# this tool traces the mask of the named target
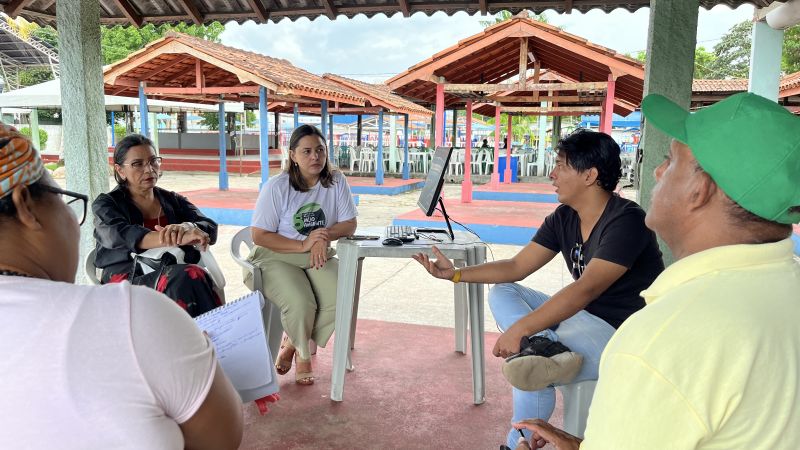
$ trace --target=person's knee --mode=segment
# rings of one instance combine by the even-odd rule
[[[488,300],[490,307],[494,304],[507,301],[511,298],[516,298],[520,296],[517,287],[517,283],[501,283],[499,284],[495,284],[489,291],[488,296]]]

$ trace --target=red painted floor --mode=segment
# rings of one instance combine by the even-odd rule
[[[258,190],[250,189],[230,189],[227,191],[221,191],[215,188],[181,192],[181,194],[185,196],[195,205],[199,207],[237,209],[252,210],[256,202],[259,192]]]
[[[539,227],[546,216],[554,211],[558,204],[552,203],[510,202],[483,200],[474,200],[470,203],[462,203],[458,200],[445,198],[444,202],[447,213],[453,219],[466,224],[477,224],[528,227]],[[418,208],[395,217],[395,219],[414,220],[436,220],[444,222],[443,216],[437,210],[431,218],[426,217],[421,210]]]
[[[521,193],[531,193],[554,194],[556,189],[551,184],[541,183],[516,183],[506,184],[500,183],[499,187],[495,189],[490,183],[479,185],[474,185],[474,191],[506,192]]]
[[[495,449],[504,442],[511,415],[511,389],[499,371],[502,359],[491,357],[491,349],[499,334],[486,332],[486,402],[478,406],[472,404],[470,356],[453,352],[453,329],[365,320],[359,320],[353,358],[356,371],[347,373],[343,403],[329,400],[332,340],[327,349],[319,348],[314,360],[317,382],[312,386],[296,386],[293,381],[294,371],[281,377],[281,400],[264,416],[259,415],[253,403],[245,405],[245,432],[242,449],[420,449],[424,448]],[[563,412],[559,398],[553,422],[561,425]]]
[[[424,181],[421,179],[413,179],[404,180],[400,178],[389,177],[385,177],[382,187],[387,187],[387,188],[411,185]],[[375,177],[358,177],[348,176],[347,181],[350,186],[375,186]]]

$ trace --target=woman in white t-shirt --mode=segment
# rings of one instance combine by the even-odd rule
[[[187,314],[161,292],[124,283],[101,286],[73,285],[78,266],[79,226],[86,217],[87,196],[58,188],[48,174],[29,140],[10,127],[0,124],[0,356],[0,399],[0,415],[3,419],[0,448],[52,449],[236,449],[242,438],[242,411],[240,398],[218,365],[212,345]]]
[[[269,300],[281,308],[281,321],[286,334],[276,359],[276,371],[284,375],[291,369],[293,356],[296,363],[296,384],[313,385],[314,379],[310,357],[309,338],[324,348],[334,330],[338,262],[329,243],[355,233],[357,212],[345,176],[329,162],[324,136],[316,127],[301,124],[290,137],[288,168],[282,173],[270,179],[259,194],[251,224],[254,246],[248,259],[261,269],[263,286],[258,286]],[[252,280],[245,278],[245,283],[252,284]]]

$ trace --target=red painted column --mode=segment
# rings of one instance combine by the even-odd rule
[[[466,107],[466,115],[465,120],[466,128],[465,139],[464,176],[462,183],[461,197],[462,203],[470,203],[472,200],[472,189],[473,187],[471,177],[471,155],[472,107],[472,100],[467,100]]]
[[[435,130],[436,141],[433,145],[433,147],[444,146],[445,137],[443,132],[444,118],[445,113],[444,108],[444,85],[440,83],[436,85],[436,100],[435,123]]]
[[[511,160],[512,144],[512,116],[509,114],[507,117],[507,131],[506,154],[506,165],[504,177],[504,184],[510,184],[512,181]]]
[[[495,127],[494,150],[494,162],[492,168],[491,181],[491,185],[492,189],[497,189],[499,186],[499,173],[498,169],[499,155],[500,129],[500,121],[501,115],[500,106],[496,106],[495,115]]]
[[[611,135],[613,119],[613,111],[615,92],[615,78],[613,74],[609,74],[608,79],[608,85],[606,95],[603,104],[600,121],[600,131],[607,134]]]

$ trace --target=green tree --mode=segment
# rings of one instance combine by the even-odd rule
[[[48,133],[44,130],[40,128],[39,131],[39,149],[41,150],[45,149],[48,138]],[[27,127],[22,127],[19,132],[30,139],[32,137],[32,133],[31,128],[26,126]]]
[[[721,39],[719,43],[714,46],[713,50],[715,57],[709,68],[713,74],[713,78],[723,79],[724,78],[747,78],[749,70],[752,35],[752,22],[747,20],[733,26]]]
[[[713,79],[719,77],[716,77],[712,68],[716,59],[716,55],[713,53],[707,50],[702,46],[698,46],[695,51],[694,68],[694,73],[693,75],[694,79]]]
[[[219,43],[219,37],[224,30],[224,26],[218,22],[214,22],[208,25],[189,25],[182,23],[175,25],[166,24],[158,26],[148,24],[138,28],[131,26],[124,27],[119,25],[112,27],[101,27],[101,46],[105,65],[117,61],[142,48],[149,43],[160,38],[171,30]]]
[[[784,31],[784,36],[782,65],[782,69],[787,73],[794,73],[800,71],[800,25],[796,25]]]

